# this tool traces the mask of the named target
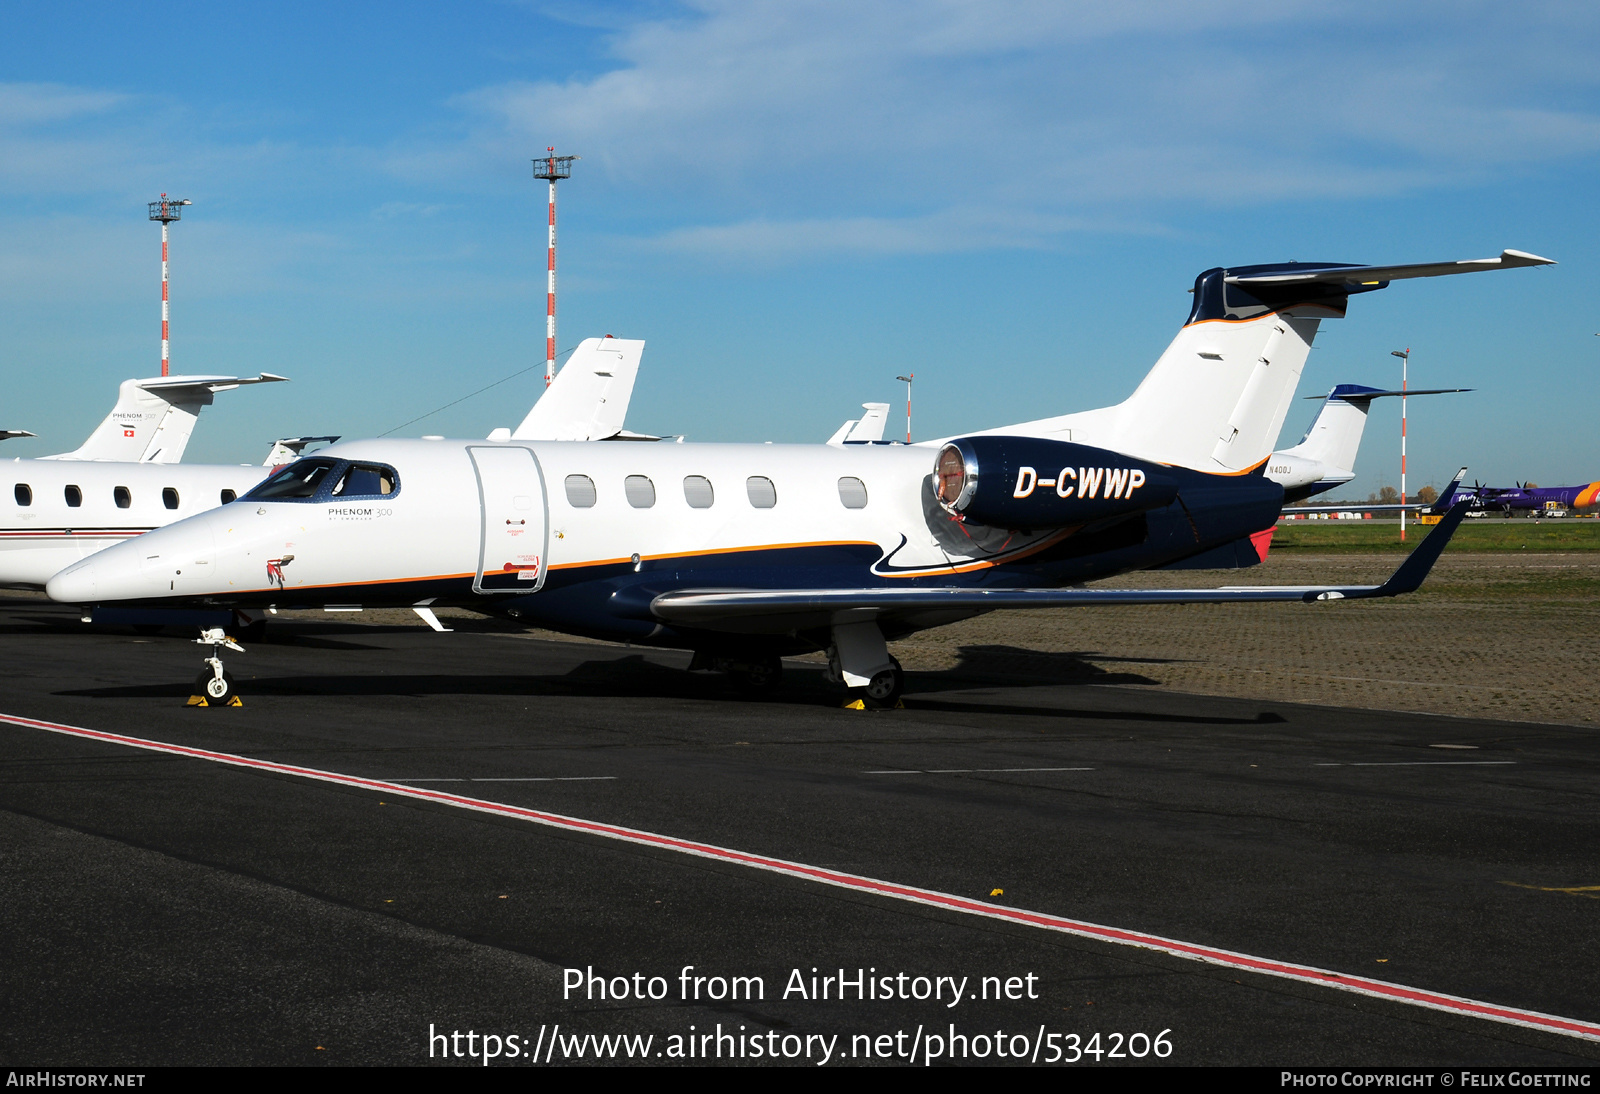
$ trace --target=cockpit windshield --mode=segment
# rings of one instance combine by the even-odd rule
[[[335,497],[375,496],[385,497],[393,493],[395,488],[395,472],[384,465],[351,464],[334,486],[330,494]]]
[[[246,496],[252,500],[312,498],[325,478],[339,465],[340,461],[324,459],[302,459],[287,466],[252,489]]]
[[[259,484],[244,497],[250,500],[291,500],[371,498],[388,498],[397,493],[399,488],[398,474],[392,467],[380,464],[354,463],[328,457],[312,457],[298,460],[280,470]]]

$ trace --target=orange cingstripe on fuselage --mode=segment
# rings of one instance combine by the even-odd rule
[[[659,554],[640,555],[640,562],[724,554],[802,548],[840,546],[868,546],[881,549],[880,545],[872,541],[818,541],[806,542],[753,545]],[[547,569],[552,570],[618,564],[631,564],[633,560],[631,556],[621,558],[578,561],[551,565]]]

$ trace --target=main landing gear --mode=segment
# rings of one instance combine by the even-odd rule
[[[204,659],[207,666],[196,678],[193,696],[189,697],[188,706],[243,706],[236,692],[234,679],[225,669],[219,655],[220,649],[224,647],[238,652],[245,652],[243,647],[226,635],[221,627],[203,629],[201,637],[195,640],[197,644],[211,646],[211,655]]]
[[[902,707],[901,697],[904,686],[904,671],[899,662],[888,653],[883,633],[875,620],[832,625],[829,633],[827,681],[844,685],[846,709],[869,710],[890,710]],[[689,670],[725,672],[737,690],[749,697],[757,697],[774,691],[782,679],[783,666],[779,657],[755,652],[733,653],[702,649],[695,651]]]
[[[828,651],[828,677],[832,682],[846,684],[847,690],[846,708],[883,710],[899,708],[904,684],[904,672],[898,660],[888,654],[881,630],[873,620],[857,623],[835,625],[832,629],[833,644]]]
[[[776,656],[723,656],[702,650],[696,652],[691,662],[690,670],[710,670],[727,674],[735,689],[747,695],[758,696],[773,692],[781,682],[783,671],[781,659]]]

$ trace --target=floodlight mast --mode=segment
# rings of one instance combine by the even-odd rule
[[[896,379],[907,384],[907,397],[906,420],[907,426],[906,443],[911,445],[912,384],[914,380],[914,372],[907,375],[896,376]]]
[[[1391,351],[1391,356],[1402,358],[1402,371],[1401,408],[1402,412],[1400,498],[1401,502],[1400,517],[1400,542],[1406,541],[1406,457],[1407,428],[1406,405],[1406,393],[1408,385],[1408,373],[1410,346],[1403,351]]]
[[[556,198],[558,180],[571,177],[571,162],[580,158],[576,156],[556,156],[552,146],[547,148],[547,157],[533,160],[533,177],[547,181],[549,189],[548,204],[547,310],[547,352],[545,382],[548,388],[555,376],[556,338]]]
[[[169,329],[168,224],[181,219],[181,207],[193,204],[190,200],[169,200],[166,193],[162,193],[160,201],[148,203],[150,221],[160,221],[162,228],[161,265],[161,376],[168,376],[170,367],[169,354]]]

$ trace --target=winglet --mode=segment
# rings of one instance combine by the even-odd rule
[[[1366,595],[1372,597],[1385,597],[1412,593],[1420,587],[1471,507],[1470,500],[1456,503],[1435,528],[1399,567],[1389,579]]]
[[[1441,504],[1448,501],[1455,493],[1458,488],[1468,469],[1464,467],[1459,470],[1454,478],[1438,496],[1435,501],[1420,511],[1433,515],[1439,514]]]

